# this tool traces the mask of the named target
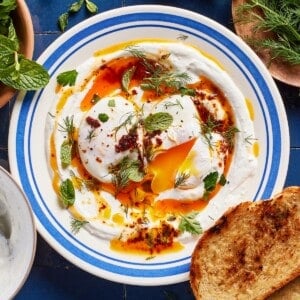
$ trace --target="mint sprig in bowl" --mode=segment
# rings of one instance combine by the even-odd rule
[[[24,0],[0,0],[0,108],[10,101],[17,91],[37,90],[44,87],[49,82],[49,76],[47,71],[39,64],[32,60],[34,45],[34,34],[31,16],[28,8]]]

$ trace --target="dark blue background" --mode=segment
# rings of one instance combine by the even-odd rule
[[[16,299],[105,299],[124,299],[128,300],[143,299],[169,300],[182,299],[194,299],[188,282],[166,286],[150,287],[133,286],[114,283],[98,278],[79,269],[70,263],[58,254],[38,235],[37,252],[32,270],[24,286],[18,294]],[[57,25],[58,16],[67,10],[69,5],[76,0],[27,0],[33,21],[35,34],[35,45],[34,58],[38,57],[48,45],[61,34]],[[201,0],[193,1],[185,0],[163,1],[107,0],[92,0],[98,5],[100,13],[107,10],[129,5],[144,4],[159,4],[185,8],[205,15],[219,22],[233,31],[231,13],[231,0]],[[300,101],[299,88],[291,87],[282,83],[276,82],[283,98],[287,113],[290,129],[291,147],[289,168],[285,186],[299,185],[300,181],[300,148]],[[13,102],[0,109],[0,164],[8,169],[8,153],[7,144],[9,121]],[[81,11],[70,18],[68,29],[91,15],[83,8]]]

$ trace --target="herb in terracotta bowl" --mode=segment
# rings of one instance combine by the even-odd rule
[[[20,91],[37,90],[46,86],[49,80],[49,75],[43,66],[32,60],[33,44],[33,33],[31,16],[24,0],[0,0],[0,108],[4,105],[12,98],[16,91]]]
[[[241,36],[256,52],[267,66],[274,78],[292,85],[300,86],[300,0],[233,0],[232,4],[233,10],[233,18],[237,34]]]

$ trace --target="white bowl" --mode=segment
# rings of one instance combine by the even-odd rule
[[[5,169],[0,166],[0,270],[0,298],[4,300],[13,298],[24,284],[28,276],[31,269],[35,253],[36,245],[36,233],[34,220],[30,205],[27,199],[19,186]]]

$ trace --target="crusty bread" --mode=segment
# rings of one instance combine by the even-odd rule
[[[299,300],[300,298],[300,277],[298,277],[292,281],[279,290],[277,291],[268,298],[266,299],[269,300]]]
[[[216,223],[213,227],[205,232],[195,247],[192,257],[190,273],[190,283],[196,299],[212,300],[241,299],[265,299],[286,284],[300,275],[300,187],[289,187],[268,201],[244,202],[226,212]]]

